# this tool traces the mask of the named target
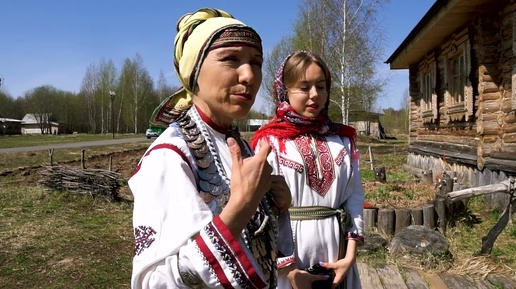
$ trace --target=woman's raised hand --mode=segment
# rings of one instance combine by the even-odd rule
[[[236,140],[229,137],[227,141],[232,158],[231,189],[231,196],[226,206],[220,215],[221,219],[235,236],[239,236],[244,227],[255,212],[257,207],[267,191],[271,189],[272,176],[271,178],[272,168],[267,161],[267,157],[271,150],[270,146],[266,141],[262,141],[260,151],[255,155],[249,158],[243,159],[241,154],[241,150]]]

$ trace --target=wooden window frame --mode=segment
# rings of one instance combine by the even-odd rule
[[[470,45],[466,30],[457,35],[454,35],[447,48],[445,53],[446,57],[444,73],[447,85],[447,88],[444,93],[444,105],[445,119],[446,123],[454,122],[463,120],[468,121],[473,114],[473,88],[469,76],[471,68]],[[461,59],[463,60],[462,69],[461,67],[457,73],[454,66],[454,62]]]
[[[421,117],[424,123],[431,123],[436,122],[438,114],[438,110],[437,95],[435,90],[436,84],[436,62],[426,61],[425,66],[421,70],[420,76],[421,82],[421,96],[420,105]]]

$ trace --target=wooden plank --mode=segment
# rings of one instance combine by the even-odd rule
[[[370,266],[366,264],[361,262],[357,262],[358,272],[359,270],[360,279],[362,284],[362,288],[379,289],[384,289],[380,281],[379,276],[376,270]]]
[[[403,270],[403,274],[405,277],[405,282],[408,288],[409,289],[430,289],[430,288],[426,282],[420,274],[415,270],[408,268],[404,268]]]
[[[497,289],[496,287],[486,280],[479,279],[475,279],[476,287],[479,289]]]
[[[392,265],[381,265],[376,269],[380,278],[381,281],[385,288],[408,289],[408,288],[403,279],[396,266]]]
[[[428,284],[430,289],[451,289],[444,282],[438,274],[423,271],[419,271]]]
[[[499,286],[495,288],[512,289],[516,289],[516,282],[515,277],[511,276],[512,277],[497,275],[493,275],[491,274],[487,276],[487,280],[495,286]],[[504,287],[499,287],[502,286]]]
[[[467,278],[467,276],[455,275],[447,275],[443,274],[442,273],[441,278],[448,287],[450,289],[459,289],[470,288],[472,289],[477,288],[474,283],[471,279]]]

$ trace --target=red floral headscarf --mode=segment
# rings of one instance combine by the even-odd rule
[[[254,150],[258,142],[262,138],[266,139],[270,136],[276,137],[279,141],[280,151],[284,151],[284,141],[288,139],[292,139],[300,135],[309,134],[320,136],[336,135],[343,136],[350,138],[352,142],[352,151],[356,149],[354,142],[356,131],[353,127],[338,123],[333,122],[329,119],[328,112],[329,100],[331,81],[331,76],[327,75],[326,84],[328,97],[325,106],[318,116],[314,118],[305,117],[297,113],[288,102],[287,93],[287,89],[284,83],[283,74],[285,66],[289,59],[296,53],[311,53],[306,51],[299,51],[291,54],[284,60],[277,73],[275,80],[273,84],[273,88],[276,92],[278,97],[277,101],[276,114],[270,122],[256,131],[251,140],[250,144]]]

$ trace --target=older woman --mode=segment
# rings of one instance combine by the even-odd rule
[[[271,169],[266,159],[269,152],[267,148],[255,156],[246,142],[242,140],[232,122],[246,116],[255,100],[262,78],[261,67],[263,62],[261,40],[257,32],[223,10],[205,8],[184,16],[178,21],[174,60],[175,68],[183,87],[163,102],[155,111],[151,120],[153,124],[172,125],[165,130],[146,151],[129,183],[134,199],[133,223],[135,238],[135,255],[133,261],[132,288],[276,288],[276,257],[278,253],[279,215],[286,211],[290,202],[290,193],[283,179],[271,176]]]

